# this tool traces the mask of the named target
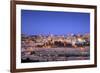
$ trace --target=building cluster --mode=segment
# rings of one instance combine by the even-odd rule
[[[49,48],[64,47],[76,47],[85,46],[89,46],[90,44],[90,35],[89,34],[79,35],[81,34],[74,35],[76,34],[62,35],[51,35],[53,34],[45,35],[33,35],[29,36],[22,34],[21,39],[22,48],[25,47],[23,48],[27,47],[40,48]]]
[[[89,59],[89,50],[90,40],[90,36],[89,34],[79,35],[81,34],[73,35],[75,34],[65,35],[51,35],[53,34],[45,35],[33,35],[29,36],[24,34],[22,34],[21,39],[21,62],[37,62],[52,61],[61,61],[74,60]],[[78,49],[74,49],[77,48],[83,48],[84,46],[84,50]]]

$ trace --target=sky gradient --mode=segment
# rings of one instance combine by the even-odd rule
[[[45,11],[29,10],[21,10],[21,33],[23,34],[32,35],[45,34],[49,34],[49,33],[57,35],[63,35],[72,33],[75,34],[79,34],[77,33],[81,34],[88,33],[90,32],[90,14],[88,13],[71,12],[63,12],[49,11]]]

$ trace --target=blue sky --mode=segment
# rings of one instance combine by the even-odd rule
[[[49,33],[57,35],[63,35],[71,33],[77,34],[80,33],[80,34],[89,33],[90,31],[90,14],[88,13],[71,12],[63,12],[49,11],[45,11],[29,10],[21,10],[21,33],[29,35],[43,34],[47,34]]]

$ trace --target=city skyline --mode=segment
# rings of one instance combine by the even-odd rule
[[[74,34],[79,34],[79,33],[81,34],[90,33],[90,14],[88,13],[71,12],[63,12],[49,11],[45,11],[29,10],[21,10],[21,33],[24,34],[30,35],[47,34],[62,35],[73,33]]]

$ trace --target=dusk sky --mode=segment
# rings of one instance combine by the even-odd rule
[[[90,14],[88,13],[71,12],[63,12],[49,11],[45,11],[29,10],[21,10],[21,33],[24,34],[30,35],[43,34],[49,34],[49,33],[57,35],[63,35],[72,33],[76,34],[81,33],[79,34],[90,33]]]

